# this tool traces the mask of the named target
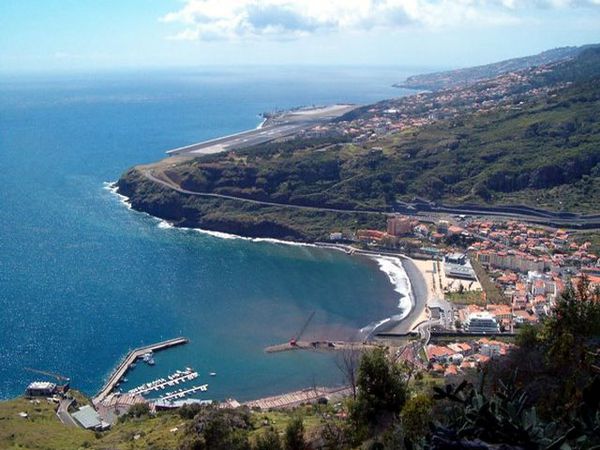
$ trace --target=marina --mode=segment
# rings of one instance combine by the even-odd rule
[[[121,362],[108,378],[106,382],[99,392],[92,400],[94,405],[101,403],[120,383],[122,379],[138,358],[143,358],[146,353],[155,352],[167,349],[176,346],[185,344],[190,341],[184,337],[178,337],[176,338],[137,348],[131,351],[125,356]]]
[[[166,387],[170,387],[196,379],[200,375],[195,371],[187,367],[185,371],[177,371],[173,374],[168,376],[167,379],[161,378],[136,387],[127,392],[131,394],[145,394],[152,391],[164,390]]]

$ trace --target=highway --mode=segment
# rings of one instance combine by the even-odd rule
[[[212,198],[224,199],[244,202],[267,206],[307,210],[342,213],[381,215],[390,215],[390,213],[368,210],[363,210],[341,209],[322,207],[282,203],[273,202],[251,199],[229,195],[191,191],[182,188],[163,174],[163,178],[159,178],[154,175],[151,170],[142,170],[142,174],[147,178],[152,181],[183,194]]]
[[[453,215],[460,214],[468,216],[496,218],[512,220],[518,220],[556,228],[595,229],[600,228],[600,214],[583,215],[575,213],[557,212],[520,205],[499,205],[495,206],[467,204],[461,205],[451,205],[435,204],[423,201],[416,201],[411,203],[397,202],[395,209],[398,213],[413,215]]]

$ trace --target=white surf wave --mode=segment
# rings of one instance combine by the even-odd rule
[[[267,120],[265,117],[260,124],[255,128],[258,129],[262,129],[264,125],[267,121]]]
[[[230,240],[237,239],[247,241],[260,243],[261,242],[275,244],[295,246],[314,247],[320,247],[314,244],[268,238],[256,238],[246,237],[224,232],[214,231],[199,228],[181,227],[176,227],[171,223],[147,213],[139,211],[141,213],[156,220],[158,228],[165,229],[170,229],[182,231],[191,231],[217,238]],[[103,182],[103,189],[107,190],[116,196],[128,209],[132,208],[129,198],[123,195],[118,193],[118,188],[116,182]]]
[[[193,231],[203,234],[222,239],[226,239],[230,240],[235,239],[258,243],[267,243],[285,245],[293,246],[310,247],[320,247],[314,244],[291,241],[282,240],[271,238],[254,238],[241,236],[234,234],[222,232],[207,230],[199,228],[185,228]]]
[[[415,303],[411,282],[402,264],[402,260],[398,257],[384,256],[371,256],[378,264],[379,269],[387,275],[396,292],[400,294],[398,305],[400,313],[366,326],[360,331],[371,334],[383,325],[391,321],[399,322],[408,316],[414,307]]]
[[[117,182],[104,182],[103,185],[103,189],[107,190],[116,196],[123,205],[129,209],[132,209],[131,204],[128,197],[125,196],[119,193],[118,190]]]
[[[382,320],[375,322],[372,323],[360,329],[359,332],[366,337],[367,337],[371,334],[377,329],[383,325],[391,321],[392,319],[393,318],[389,317]]]
[[[160,220],[158,224],[158,228],[165,229],[171,229],[175,227],[172,224],[165,220]]]

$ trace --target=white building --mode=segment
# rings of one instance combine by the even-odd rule
[[[500,332],[499,325],[495,318],[488,312],[478,312],[469,315],[467,321],[465,325],[465,331],[471,333],[496,334]]]
[[[26,389],[26,396],[50,396],[54,395],[57,391],[57,384],[45,381],[35,381],[30,383]]]

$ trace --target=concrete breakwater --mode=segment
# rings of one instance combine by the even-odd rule
[[[257,408],[262,410],[277,409],[282,409],[295,407],[305,403],[313,403],[317,401],[321,398],[325,398],[330,401],[342,398],[352,394],[352,389],[348,387],[334,388],[316,387],[259,399],[242,404],[251,408]]]
[[[335,341],[298,341],[293,344],[289,343],[289,342],[281,344],[269,346],[265,348],[265,353],[272,353],[296,350],[325,350],[330,351],[359,350],[361,351],[371,349],[379,346],[375,343],[359,342]]]

